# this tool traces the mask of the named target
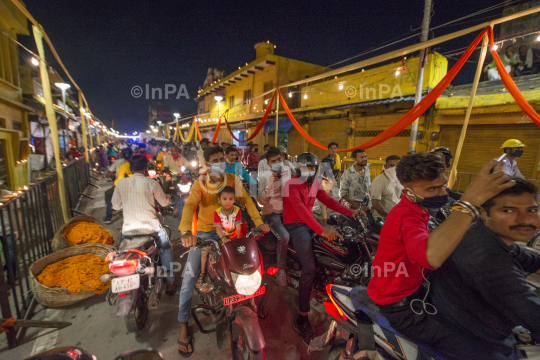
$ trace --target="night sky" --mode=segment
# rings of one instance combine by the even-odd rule
[[[161,102],[170,106],[171,112],[180,112],[182,116],[196,113],[196,104],[193,100],[204,80],[209,67],[221,68],[228,74],[255,58],[254,44],[269,40],[276,45],[276,55],[328,66],[396,38],[414,34],[411,30],[420,27],[423,15],[424,0],[288,1],[152,1],[96,1],[24,0],[28,10],[45,29],[64,63],[85,94],[93,113],[108,126],[115,120],[115,129],[127,133],[147,129],[149,100],[132,97],[130,91],[134,85],[164,88],[165,84],[185,85],[191,100],[182,99]],[[430,26],[436,26],[502,2],[502,0],[457,0],[447,1],[436,0]],[[501,16],[502,8],[434,31],[436,37]],[[438,46],[434,50],[445,52],[467,46],[477,34],[473,34]],[[467,64],[453,83],[471,83],[474,75],[475,64]],[[19,40],[34,51],[36,46],[32,37],[20,36]],[[68,81],[49,51],[47,61]],[[383,51],[393,50],[419,41],[419,36]],[[339,66],[362,60],[380,52],[354,59]]]

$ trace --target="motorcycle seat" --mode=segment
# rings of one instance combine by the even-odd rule
[[[384,328],[393,333],[401,336],[397,331],[392,328],[388,320],[384,317],[380,311],[379,306],[370,299],[367,292],[367,288],[363,286],[358,286],[350,290],[350,298],[355,309],[364,313],[372,320],[378,325]]]
[[[148,235],[140,235],[136,236],[126,236],[122,241],[119,246],[120,249],[132,249],[136,248],[141,250],[150,252],[154,248],[156,248],[155,240],[152,236]]]

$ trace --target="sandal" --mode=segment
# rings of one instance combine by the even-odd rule
[[[187,350],[189,345],[191,345],[192,346],[192,350],[191,352],[183,351],[179,349],[178,350],[179,354],[184,358],[186,358],[190,357],[193,353],[194,347],[193,349],[191,334],[190,336],[188,333],[187,342],[185,343],[179,340],[177,341],[179,345],[184,346]]]
[[[196,287],[199,288],[201,288],[204,283],[204,279],[206,272],[207,271],[201,271],[199,275],[198,279],[196,283]]]

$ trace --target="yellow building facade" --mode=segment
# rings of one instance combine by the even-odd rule
[[[26,17],[8,0],[0,0],[0,48],[0,180],[6,181],[8,187],[12,190],[27,183],[27,167],[26,160],[29,153],[29,140],[30,136],[28,124],[28,113],[34,110],[23,103],[23,94],[19,66],[18,45],[13,41],[19,35],[29,35]]]

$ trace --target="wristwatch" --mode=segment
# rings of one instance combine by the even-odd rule
[[[191,234],[193,232],[190,230],[186,231],[185,231],[180,234],[183,236],[189,234],[187,233]]]

